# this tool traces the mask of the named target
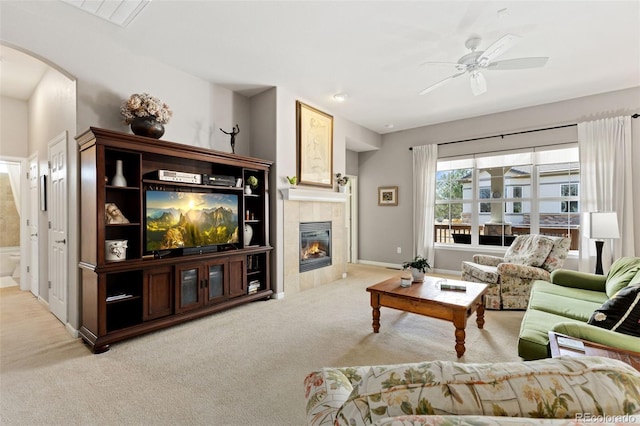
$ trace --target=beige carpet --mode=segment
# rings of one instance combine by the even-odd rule
[[[70,337],[59,322],[29,293],[14,288],[0,289],[0,424],[5,425],[86,425],[140,424],[145,425],[305,425],[303,379],[308,372],[323,366],[386,364],[440,359],[455,361],[453,325],[447,322],[382,308],[380,334],[372,334],[369,298],[366,287],[399,272],[370,266],[350,265],[349,278],[278,300],[254,303],[113,345],[110,351],[94,356],[81,341]],[[467,326],[466,351],[461,362],[494,362],[519,360],[516,351],[517,335],[523,312],[505,311],[487,311],[484,331],[476,328],[474,315]]]

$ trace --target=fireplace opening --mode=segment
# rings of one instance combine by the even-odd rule
[[[304,272],[328,266],[332,264],[331,255],[331,222],[307,222],[305,223],[300,223],[300,252],[299,271]]]

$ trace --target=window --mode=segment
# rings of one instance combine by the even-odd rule
[[[514,201],[511,205],[512,207],[511,212],[515,214],[523,213],[522,212],[522,202],[518,201]],[[516,199],[518,198],[522,198],[522,187],[518,186],[514,186],[512,189],[512,198]]]
[[[577,143],[541,149],[487,154],[439,160],[436,180],[435,243],[509,246],[517,235],[535,233],[557,236],[569,234],[572,238],[572,248],[576,250],[580,217],[579,194],[580,180]]]
[[[489,187],[481,187],[479,193],[479,198],[482,199],[490,199],[491,197],[491,188]],[[491,203],[485,203],[480,203],[480,212],[482,213],[486,213],[491,211]]]

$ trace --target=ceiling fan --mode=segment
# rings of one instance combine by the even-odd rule
[[[456,72],[448,77],[422,90],[417,94],[422,95],[430,92],[451,80],[467,73],[470,75],[470,82],[472,93],[477,96],[487,91],[487,86],[486,80],[481,71],[485,69],[490,70],[507,70],[524,69],[542,67],[547,63],[549,57],[531,57],[511,59],[499,61],[493,61],[516,44],[521,37],[511,34],[507,34],[496,41],[483,51],[476,51],[482,39],[476,35],[466,40],[465,45],[471,52],[461,57],[457,63],[441,62],[425,62],[420,65],[435,65],[446,66],[454,68]]]

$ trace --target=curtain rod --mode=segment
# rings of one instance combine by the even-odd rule
[[[436,144],[439,146],[441,145],[454,144],[464,142],[474,141],[494,138],[498,137],[503,138],[506,136],[510,136],[514,135],[531,133],[535,132],[551,130],[569,127],[577,126],[577,122],[572,124],[569,124],[552,127],[543,128],[523,131],[501,134],[490,136],[481,137],[461,140],[440,143]],[[640,117],[640,114],[636,113],[631,116],[633,119]],[[413,147],[409,147],[409,151],[413,149]]]

